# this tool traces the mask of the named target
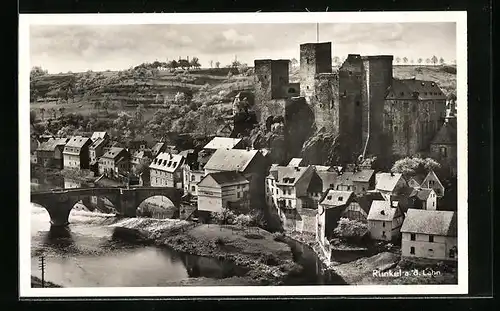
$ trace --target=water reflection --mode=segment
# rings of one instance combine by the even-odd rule
[[[226,260],[220,260],[213,258],[198,256],[191,255],[187,254],[182,254],[181,256],[187,272],[190,277],[205,277],[209,278],[220,279],[227,278],[235,276],[243,276],[250,270],[244,267],[238,266],[231,262]]]
[[[69,227],[67,226],[51,226],[44,239],[43,242],[45,246],[49,246],[55,248],[62,249],[66,249],[74,244],[73,236]]]

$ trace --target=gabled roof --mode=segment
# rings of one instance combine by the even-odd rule
[[[319,172],[329,171],[332,170],[332,167],[330,166],[317,165],[313,165],[316,171]]]
[[[354,199],[359,205],[361,209],[362,209],[368,214],[370,210],[373,201],[378,200],[384,200],[384,198],[380,192],[377,192],[373,191],[371,192],[367,192],[363,194],[358,196]]]
[[[417,233],[435,235],[457,237],[457,225],[456,212],[452,211],[421,210],[421,209],[409,209],[407,213],[400,232]]]
[[[430,170],[424,179],[425,180],[421,183],[426,183],[427,180],[431,178],[435,179],[439,184],[440,186],[444,188],[444,187],[439,178],[433,170]]]
[[[100,146],[105,144],[106,142],[107,141],[103,138],[99,137],[95,139],[92,143],[89,148],[93,148],[91,149],[98,148]]]
[[[214,137],[209,143],[204,146],[204,149],[214,150],[217,149],[231,149],[238,145],[242,140],[241,138],[237,138],[219,137]]]
[[[443,144],[456,145],[457,143],[457,130],[455,126],[454,126],[452,122],[445,122],[440,129],[432,141],[432,144]]]
[[[115,159],[116,158],[119,156],[121,156],[123,151],[127,151],[123,148],[119,147],[113,147],[105,153],[101,158]]]
[[[64,147],[66,144],[68,140],[67,138],[52,138],[47,141],[40,144],[36,150],[39,151],[55,151],[56,147],[60,146]]]
[[[374,200],[371,205],[371,207],[369,213],[366,220],[392,221],[393,220],[396,213],[397,209],[396,207],[392,207],[390,202],[386,200]]]
[[[346,204],[350,198],[354,195],[354,191],[340,191],[334,190],[330,190],[325,192],[325,193],[321,199],[320,198],[319,204],[325,205],[325,207],[333,207],[342,206]]]
[[[329,188],[333,188],[336,183],[338,175],[338,173],[333,171],[317,171],[317,175],[319,176],[322,181],[323,185],[323,189]]]
[[[82,148],[83,146],[91,141],[90,138],[86,137],[78,136],[74,136],[70,138],[66,145],[66,147]]]
[[[150,169],[155,169],[164,171],[169,172],[171,173],[175,171],[184,163],[184,159],[185,159],[182,155],[163,152],[162,152],[152,161],[150,165]]]
[[[301,167],[279,166],[272,166],[270,170],[270,175],[272,175],[276,181],[277,184],[285,184],[293,186],[302,178],[304,174],[310,167]]]
[[[241,173],[232,171],[229,171],[225,172],[220,172],[207,174],[207,176],[210,176],[221,186],[233,184],[237,184],[248,183],[248,181]]]
[[[408,183],[410,187],[420,187],[425,177],[426,176],[419,175],[415,175],[409,179]]]
[[[375,188],[378,190],[389,191],[393,191],[395,188],[398,182],[402,177],[402,173],[377,173],[376,176],[376,184]]]
[[[205,164],[204,168],[208,170],[229,171],[237,171],[241,172],[245,171],[248,166],[258,155],[262,156],[258,150],[229,149],[217,149],[214,153],[210,158],[208,162]]]
[[[189,154],[194,154],[195,152],[195,150],[193,149],[186,149],[188,150],[184,150],[180,152],[179,151],[179,155],[181,155],[186,158],[187,158]]]
[[[418,189],[414,189],[414,191],[409,195],[412,197],[416,197],[420,200],[425,201],[429,198],[430,194],[434,192],[434,189],[420,188]]]
[[[137,150],[132,153],[132,157],[135,158],[142,159],[146,157],[150,157],[152,156],[151,151],[147,150]]]
[[[388,89],[389,93],[393,93],[395,98],[400,99],[413,99],[417,98],[420,100],[435,99],[439,99],[446,100],[446,96],[435,82],[431,81],[412,79],[393,79],[392,84]]]
[[[289,162],[287,166],[293,167],[297,167],[302,165],[303,163],[303,159],[301,158],[292,158]]]
[[[372,178],[375,171],[372,169],[365,169],[361,170],[354,172],[352,176],[352,180],[356,182],[367,182]]]
[[[105,132],[93,132],[92,137],[91,135],[91,140],[94,141],[98,139],[99,138],[104,139],[106,137],[107,133]]]
[[[152,148],[152,152],[156,154],[162,151],[163,151],[166,146],[167,145],[163,142],[157,142]]]

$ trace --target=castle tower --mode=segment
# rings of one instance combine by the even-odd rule
[[[362,88],[363,62],[360,54],[349,54],[339,70],[339,133],[349,139],[349,145],[344,147],[350,149],[345,152],[358,156],[362,151]]]
[[[300,45],[300,95],[305,96],[308,103],[310,102],[310,98],[315,95],[314,88],[315,90],[315,78],[318,73],[332,73],[332,49],[331,42],[324,42],[322,43],[306,43]]]
[[[378,155],[387,150],[389,146],[383,146],[383,134],[384,104],[385,98],[388,87],[392,84],[393,74],[393,68],[392,64],[393,60],[393,55],[379,55],[377,56],[366,56],[362,57],[363,66],[362,79],[362,102],[362,125],[361,129],[362,133],[362,141],[363,155]]]
[[[284,103],[277,103],[276,100],[284,99],[288,96],[287,91],[287,87],[289,84],[289,60],[277,60],[266,59],[262,60],[254,60],[255,79],[254,84],[256,114],[258,122],[264,122],[269,115],[266,111],[276,105],[280,106],[273,110],[272,116],[276,113],[284,116]],[[280,107],[283,111],[283,112],[280,112]]]

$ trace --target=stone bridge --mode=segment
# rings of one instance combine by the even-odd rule
[[[51,224],[54,226],[64,226],[68,224],[69,215],[75,204],[81,200],[85,202],[94,196],[107,198],[114,206],[118,214],[128,217],[135,217],[137,207],[145,200],[153,196],[164,196],[171,200],[175,207],[179,209],[182,195],[182,190],[169,187],[137,187],[135,188],[83,188],[61,189],[39,192],[31,192],[31,202],[41,205],[47,210],[51,218]]]

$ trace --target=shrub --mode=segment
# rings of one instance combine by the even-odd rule
[[[216,223],[221,225],[230,224],[234,224],[234,223],[236,216],[232,211],[226,208],[223,208],[221,212],[219,212],[213,213],[213,216],[212,216]]]
[[[277,232],[272,234],[273,236],[273,240],[279,242],[283,242],[284,244],[285,240],[285,236],[284,234],[280,232]]]
[[[252,220],[250,215],[241,214],[235,217],[234,223],[239,226],[244,228],[249,226]]]
[[[341,218],[338,222],[337,226],[334,230],[334,234],[338,237],[347,240],[354,241],[358,241],[367,234],[368,230],[367,224],[361,222],[356,220],[351,220],[347,218]]]
[[[221,245],[225,245],[225,240],[221,237],[217,237],[215,240],[215,244],[221,246]]]
[[[259,261],[267,265],[271,266],[275,266],[279,265],[279,260],[276,256],[276,255],[269,253],[265,253],[260,256]]]

